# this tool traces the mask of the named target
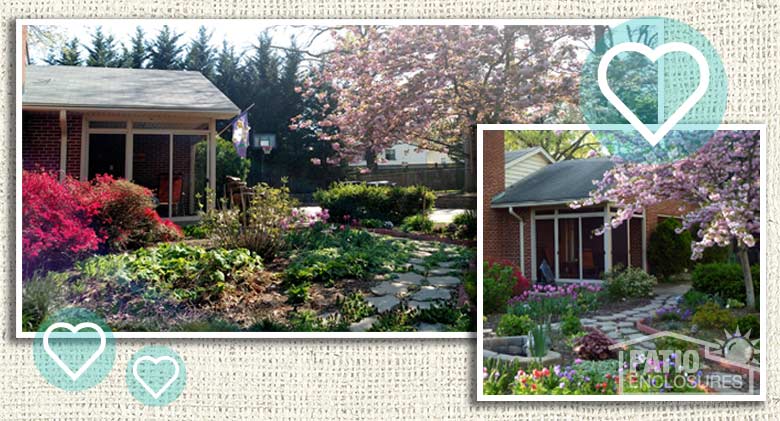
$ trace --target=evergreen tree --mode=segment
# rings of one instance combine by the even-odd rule
[[[123,46],[124,53],[123,51],[122,67],[135,68],[143,68],[148,56],[145,40],[145,34],[143,30],[140,26],[137,26],[136,31],[130,42],[130,48]]]
[[[88,52],[88,56],[86,62],[87,66],[98,67],[116,67],[121,64],[119,55],[116,50],[115,41],[113,35],[103,35],[102,27],[98,26],[92,36],[92,42],[91,46],[85,46]]]
[[[179,40],[183,34],[177,34],[171,31],[167,25],[164,25],[162,29],[154,40],[147,47],[149,54],[149,60],[148,67],[153,69],[178,70],[182,68],[180,56],[183,50],[182,46],[178,45]]]
[[[246,99],[245,91],[242,85],[242,75],[241,56],[236,54],[234,46],[228,44],[227,41],[223,41],[222,48],[217,58],[215,71],[210,80],[227,96],[235,103],[243,108],[249,105],[245,103]]]
[[[215,54],[214,50],[210,45],[212,34],[208,32],[205,26],[200,26],[198,32],[198,36],[191,41],[188,50],[184,65],[185,69],[199,72],[211,80],[214,72],[215,60]]]
[[[55,56],[54,52],[50,51],[48,56],[44,61],[51,65],[61,65],[78,66],[82,65],[82,61],[79,50],[79,42],[77,38],[73,38],[72,40],[67,42],[62,46],[58,56]]]

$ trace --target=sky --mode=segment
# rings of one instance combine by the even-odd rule
[[[234,46],[238,52],[248,50],[255,44],[259,34],[267,29],[272,38],[273,44],[284,47],[290,46],[290,36],[296,36],[299,44],[308,42],[313,33],[311,28],[294,26],[254,20],[204,20],[200,19],[154,20],[111,19],[113,20],[71,20],[49,21],[44,25],[59,35],[59,41],[65,42],[76,36],[82,45],[91,43],[91,36],[97,27],[101,26],[105,34],[114,36],[117,46],[121,51],[121,44],[129,45],[131,39],[135,32],[136,27],[140,25],[146,34],[147,40],[152,40],[164,25],[168,25],[175,33],[185,33],[179,41],[183,44],[187,44],[197,36],[198,29],[202,24],[213,34],[211,42],[216,47],[220,48],[224,39]],[[34,62],[40,64],[47,55],[47,47],[30,45],[30,56]],[[324,35],[317,38],[311,49],[314,52],[325,50],[330,46],[328,35]],[[86,57],[86,51],[82,46],[82,57]]]

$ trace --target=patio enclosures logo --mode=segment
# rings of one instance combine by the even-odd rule
[[[744,335],[738,329],[733,333],[726,332],[725,340],[710,342],[669,331],[662,331],[612,345],[610,349],[618,350],[620,379],[618,383],[618,394],[645,394],[650,393],[683,394],[688,393],[755,394],[756,374],[760,371],[757,362],[756,342],[750,340],[750,332]],[[723,367],[731,371],[719,370],[712,368]],[[655,347],[659,343],[667,344],[661,347]]]

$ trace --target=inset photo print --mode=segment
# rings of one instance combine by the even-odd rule
[[[723,125],[707,133],[693,125],[678,126],[647,154],[646,140],[632,130],[593,130],[586,125],[488,125],[478,127],[478,179],[480,187],[478,207],[478,400],[764,400],[766,395],[766,289],[764,231],[766,210],[765,157],[765,125]]]

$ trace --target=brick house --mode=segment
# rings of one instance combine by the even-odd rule
[[[504,130],[485,130],[483,134],[482,198],[483,250],[485,259],[497,259],[518,262],[524,275],[535,282],[550,277],[560,281],[595,281],[617,264],[639,267],[647,270],[646,245],[650,234],[662,219],[679,216],[680,203],[666,203],[645,210],[617,228],[608,230],[602,235],[596,235],[593,231],[603,226],[618,209],[613,205],[604,204],[572,210],[568,205],[573,201],[585,199],[594,188],[593,181],[601,179],[604,173],[614,166],[607,157],[556,162],[539,148],[504,153]]]
[[[197,209],[196,196],[216,187],[216,121],[232,118],[241,110],[199,72],[68,66],[28,66],[23,58],[22,111],[22,169],[27,170],[44,170],[87,181],[97,174],[107,174],[132,181],[153,191],[160,205],[157,209],[161,216],[179,220],[195,219]]]

